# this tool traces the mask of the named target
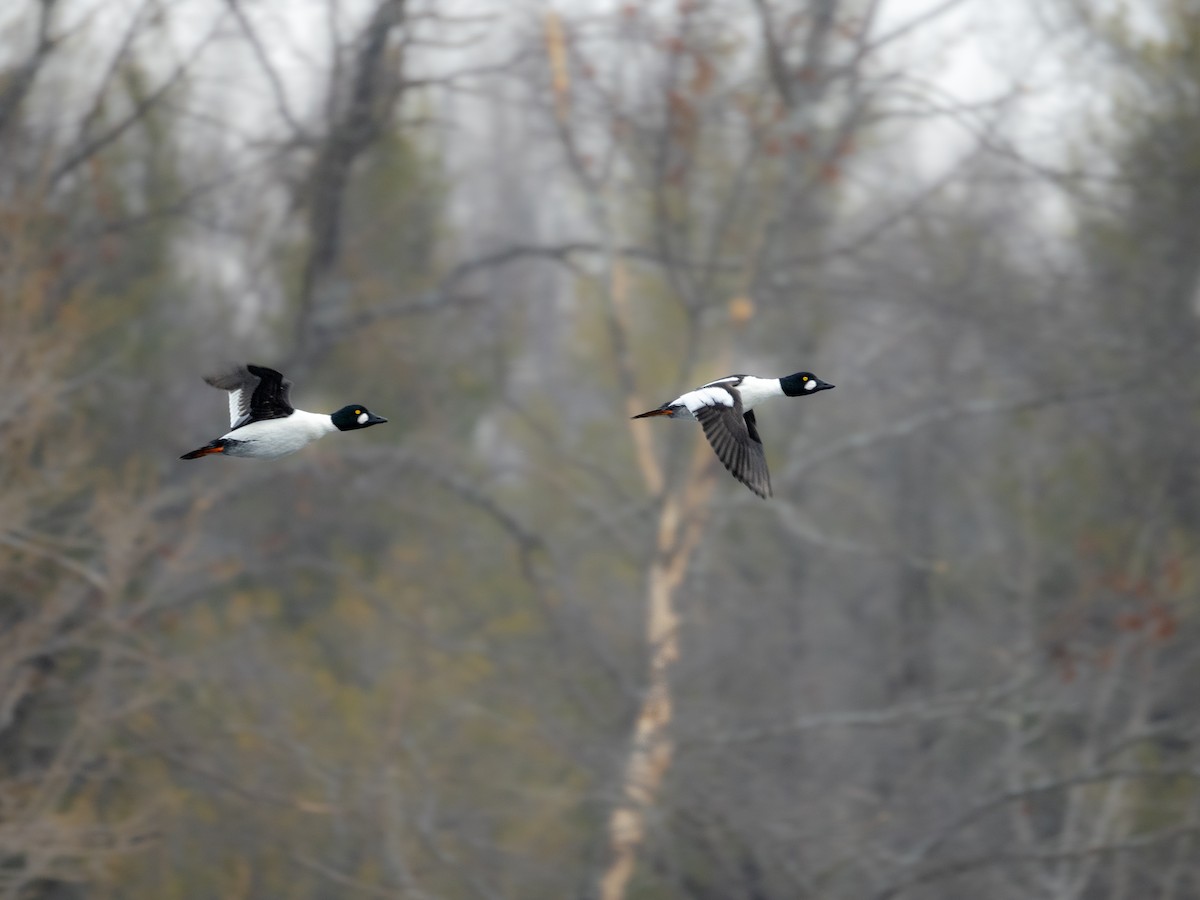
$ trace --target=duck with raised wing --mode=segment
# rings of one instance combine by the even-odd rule
[[[190,460],[213,454],[264,459],[274,459],[294,452],[328,433],[357,430],[388,422],[386,418],[375,415],[361,404],[347,405],[331,414],[319,414],[293,408],[289,396],[292,383],[276,370],[256,365],[240,365],[221,375],[204,377],[207,384],[229,392],[230,432],[179,458]]]
[[[762,378],[750,375],[736,374],[705,384],[657,408],[632,417],[636,419],[659,416],[699,421],[710,444],[723,465],[735,478],[764,499],[772,495],[769,472],[753,409],[764,400],[777,396],[802,397],[835,387],[810,372],[800,372],[780,378]]]

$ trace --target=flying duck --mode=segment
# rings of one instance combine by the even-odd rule
[[[348,405],[331,414],[320,414],[294,409],[289,398],[292,382],[273,369],[255,365],[240,365],[223,374],[204,377],[209,385],[229,392],[231,431],[205,446],[179,457],[188,460],[212,454],[267,459],[282,457],[331,432],[356,430],[387,422],[386,418],[373,414],[362,404]]]
[[[772,492],[765,454],[757,428],[753,408],[764,400],[778,396],[799,397],[834,388],[810,372],[799,372],[780,378],[762,378],[750,375],[734,374],[706,384],[654,409],[632,417],[636,419],[658,416],[699,421],[716,455],[733,476],[762,498],[770,497]]]

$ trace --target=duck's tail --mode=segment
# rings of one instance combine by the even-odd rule
[[[179,459],[188,460],[196,459],[211,454],[223,453],[226,448],[226,442],[222,439],[217,439],[203,447],[185,454]]]
[[[672,416],[674,413],[674,408],[666,404],[665,406],[636,415],[630,418],[635,419],[658,416]]]

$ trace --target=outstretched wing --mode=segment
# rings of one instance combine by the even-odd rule
[[[281,418],[291,415],[295,409],[290,402],[290,389],[293,383],[276,370],[250,364],[247,369],[260,379],[250,400],[250,414],[253,419]]]
[[[695,413],[714,452],[731,474],[755,493],[765,499],[773,495],[764,450],[757,429],[753,410],[743,413],[740,398],[732,391],[734,398],[733,406],[717,405],[701,407]]]
[[[231,430],[244,426],[249,422],[289,416],[294,410],[290,402],[290,392],[291,382],[276,370],[256,365],[240,365],[220,375],[206,377],[205,381],[212,386],[229,392],[229,402]]]

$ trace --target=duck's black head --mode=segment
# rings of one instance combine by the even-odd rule
[[[348,405],[331,414],[331,419],[334,425],[341,431],[356,430],[387,422],[386,418],[372,414],[364,405]]]
[[[823,381],[810,372],[799,372],[780,379],[780,383],[785,395],[790,397],[801,396],[817,392],[823,390],[832,389],[834,385]]]

